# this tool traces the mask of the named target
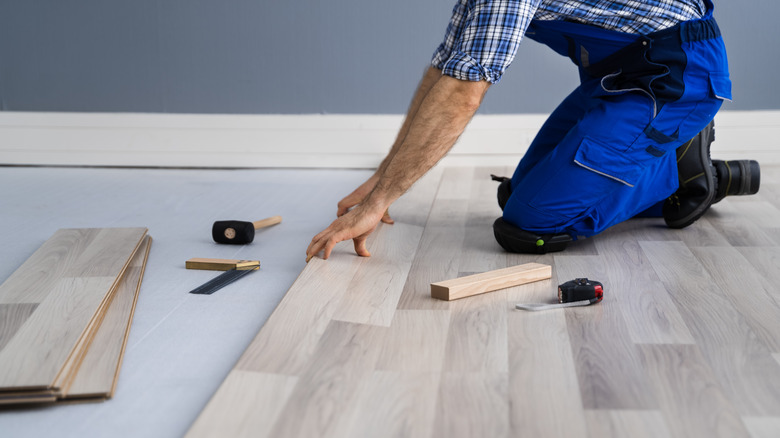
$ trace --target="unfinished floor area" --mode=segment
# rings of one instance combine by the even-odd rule
[[[330,260],[304,263],[307,241],[333,219],[336,202],[371,173],[364,171],[284,170],[201,171],[185,170],[0,168],[1,282],[59,227],[146,226],[154,239],[115,398],[104,403],[0,410],[0,430],[12,436],[38,436],[56,429],[59,436],[148,436],[357,437],[376,436],[463,437],[488,436],[776,437],[780,429],[780,167],[763,166],[760,194],[726,199],[685,230],[668,230],[660,219],[634,219],[572,245],[565,252],[538,256],[506,254],[493,239],[491,224],[500,214],[490,173],[509,174],[510,168],[441,167],[433,170],[390,209],[396,224],[380,226],[370,241],[371,258],[356,258],[349,243],[338,246]],[[450,302],[431,299],[429,283],[529,262],[552,265],[552,279]],[[261,270],[210,296],[193,296],[186,292],[214,274],[184,270],[184,260],[193,257],[261,259]],[[585,276],[603,282],[606,299],[594,306],[537,312],[515,310],[515,303],[553,302],[559,282]],[[278,214],[285,218],[281,225],[260,232],[252,245],[233,247],[210,242],[210,223],[222,219],[255,220]]]

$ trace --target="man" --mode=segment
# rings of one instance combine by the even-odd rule
[[[696,221],[716,199],[717,177],[709,157],[713,119],[723,100],[732,97],[725,48],[712,14],[712,0],[584,1],[560,0],[460,0],[455,8],[443,43],[439,46],[413,98],[405,120],[392,147],[374,175],[338,204],[337,220],[313,238],[307,250],[307,259],[321,252],[326,260],[336,243],[352,238],[357,255],[370,256],[364,242],[380,221],[392,223],[387,208],[447,154],[472,117],[491,84],[497,83],[512,61],[523,35],[545,44],[577,64],[582,83],[553,111],[510,178],[500,178],[499,201],[504,213],[494,224],[495,237],[506,250],[516,252],[542,252],[562,250],[572,238],[595,235],[612,225],[648,211],[659,213],[663,204],[663,215],[669,227],[682,228]]]

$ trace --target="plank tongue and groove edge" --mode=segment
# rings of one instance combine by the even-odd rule
[[[520,265],[481,273],[435,283],[431,283],[431,297],[442,300],[449,301],[519,285],[551,278],[552,270],[551,266],[538,263],[528,263]]]
[[[114,289],[147,232],[146,228],[63,229],[57,232],[0,286],[0,305],[11,303],[37,304],[36,308],[10,338],[0,353],[0,391],[41,390],[57,389],[53,385],[69,360],[74,357],[74,348],[79,345],[86,333],[86,329],[96,320],[110,293]]]
[[[113,396],[122,361],[145,268],[152,241],[151,236],[147,236],[135,254],[106,311],[102,320],[74,374],[67,382],[67,386],[62,392],[60,398],[109,398]]]

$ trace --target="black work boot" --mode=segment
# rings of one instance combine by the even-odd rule
[[[717,203],[727,196],[750,195],[757,193],[760,185],[760,167],[757,161],[753,160],[735,160],[731,161],[715,160],[711,160],[715,170],[717,185],[716,193],[713,200],[712,204]]]
[[[714,138],[714,122],[710,122],[698,135],[677,149],[677,161],[679,184],[677,191],[663,203],[663,216],[666,223],[670,228],[683,228],[689,226],[701,217],[712,204],[716,193],[716,184],[715,171],[710,158],[710,146]]]
[[[497,198],[499,206],[503,210],[512,192],[511,185],[511,178],[505,177],[501,177],[491,174],[491,179],[494,181],[500,182],[499,186],[497,190]]]

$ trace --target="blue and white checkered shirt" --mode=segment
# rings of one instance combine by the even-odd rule
[[[707,11],[703,0],[580,0],[458,0],[447,29],[444,41],[437,49],[432,60],[432,65],[443,70],[444,74],[463,80],[497,82],[513,60],[521,40],[531,20],[569,20],[627,33],[646,34],[673,26],[680,22],[703,17]]]

